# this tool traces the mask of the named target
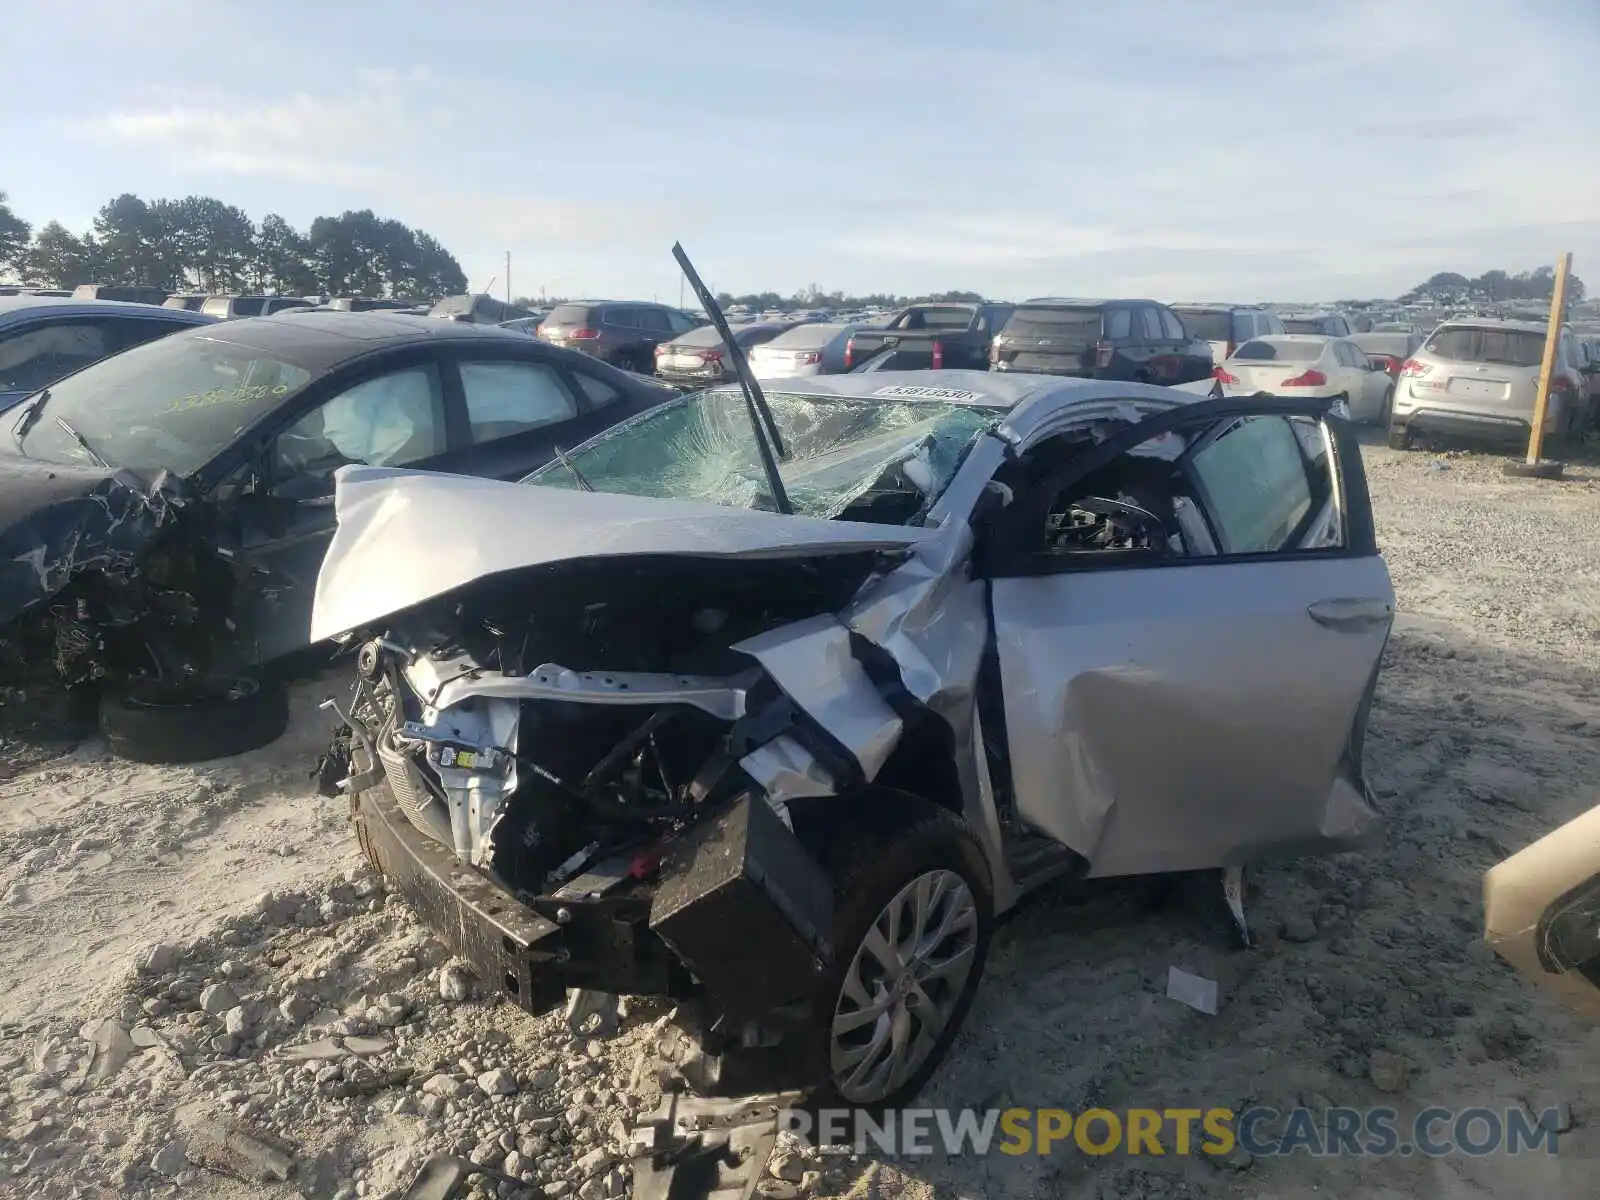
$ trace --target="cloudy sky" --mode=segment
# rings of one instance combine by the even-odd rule
[[[22,217],[83,229],[110,196],[212,194],[259,217],[275,210],[303,228],[316,215],[368,207],[431,232],[460,258],[475,288],[500,275],[509,249],[517,293],[678,297],[679,278],[667,250],[678,237],[718,289],[980,290],[996,296],[1099,293],[1248,299],[1391,295],[1438,270],[1529,269],[1572,249],[1577,272],[1600,278],[1600,123],[1594,80],[1600,57],[1600,8],[1591,0],[1285,2],[1281,0],[1124,0],[1098,7],[1043,0],[821,0],[779,6],[687,0],[605,0],[601,3],[271,0],[5,0],[10,102],[0,108],[0,187]]]

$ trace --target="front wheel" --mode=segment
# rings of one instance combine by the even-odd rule
[[[1391,423],[1395,389],[1392,383],[1386,390],[1382,399],[1376,423],[1383,427],[1389,427]]]
[[[250,678],[230,678],[172,685],[131,679],[122,689],[107,691],[99,706],[99,727],[114,754],[127,760],[151,764],[182,764],[232,756],[270,744],[285,732],[289,719],[286,689]]]
[[[816,1006],[825,1096],[859,1108],[896,1108],[911,1100],[938,1068],[965,1019],[982,974],[991,935],[993,904],[988,867],[979,847],[958,819],[940,809],[916,806],[900,829],[858,839],[844,861],[832,865],[836,891],[835,964],[826,979]]]

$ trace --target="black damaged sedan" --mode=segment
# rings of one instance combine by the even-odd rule
[[[674,395],[670,389],[581,355],[497,328],[383,313],[299,312],[209,326],[135,348],[62,379],[5,414],[0,432],[0,691],[10,726],[61,727],[97,720],[117,753],[145,761],[192,761],[239,752],[274,739],[285,727],[282,667],[308,646],[312,592],[334,524],[332,472],[352,463],[515,479],[567,447]]]

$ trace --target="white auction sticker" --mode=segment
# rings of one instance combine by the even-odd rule
[[[926,386],[908,385],[891,385],[876,390],[873,395],[885,397],[897,397],[920,398],[956,401],[967,401],[982,400],[982,394],[973,391]]]

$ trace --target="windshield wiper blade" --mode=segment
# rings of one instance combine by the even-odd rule
[[[794,511],[778,469],[777,459],[787,458],[787,452],[763,393],[749,366],[742,349],[737,343],[718,304],[695,270],[680,242],[672,246],[673,255],[722,340],[725,353],[734,364],[766,477],[777,511],[790,516]]]
[[[56,415],[53,419],[56,425],[98,465],[103,468],[111,468],[112,464],[92,446],[84,436],[78,431],[63,417]]]
[[[47,388],[40,391],[24,404],[12,428],[13,439],[19,442],[37,418],[43,405],[50,398],[50,390]]]
[[[588,492],[596,491],[592,485],[583,475],[564,450],[557,445],[554,449],[554,453],[559,462],[571,473],[581,490]]]

